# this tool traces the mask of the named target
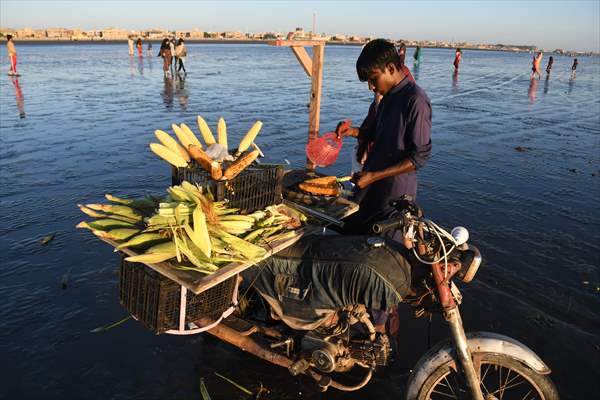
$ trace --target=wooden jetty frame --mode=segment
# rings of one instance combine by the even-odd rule
[[[293,53],[304,70],[307,76],[311,77],[311,88],[309,106],[309,118],[308,141],[319,136],[320,120],[320,113],[323,73],[325,40],[276,40],[267,42],[270,45],[284,47],[290,47]],[[307,159],[306,164],[306,169],[311,171],[315,170],[316,165]],[[312,46],[312,60],[307,52],[305,46]]]

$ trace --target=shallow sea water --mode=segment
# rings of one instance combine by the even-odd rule
[[[189,337],[155,336],[133,320],[102,334],[92,334],[89,330],[127,316],[118,301],[117,254],[88,233],[73,229],[83,217],[75,204],[101,201],[104,193],[140,195],[163,192],[170,182],[169,168],[147,149],[155,129],[169,130],[171,123],[186,123],[194,128],[198,113],[214,126],[219,115],[227,119],[231,142],[239,139],[257,118],[265,123],[257,141],[272,160],[289,160],[293,165],[303,166],[310,82],[288,49],[257,45],[189,44],[186,81],[163,80],[161,58],[128,56],[125,44],[76,44],[46,45],[18,43],[20,80],[7,78],[6,50],[1,46],[0,107],[0,310],[1,398],[35,398],[136,399],[199,398],[199,377],[203,377],[214,400],[250,398],[213,375],[216,371],[255,391],[261,383],[271,390],[268,399],[329,399],[400,398],[409,371],[426,348],[427,324],[404,311],[400,341],[400,360],[357,393],[319,392],[309,379],[291,377],[286,370],[269,365],[205,334]],[[419,173],[419,201],[429,217],[445,226],[464,225],[487,261],[472,285],[464,287],[463,318],[467,331],[486,330],[509,335],[528,345],[548,363],[563,399],[590,398],[600,393],[600,166],[600,59],[581,57],[576,79],[570,79],[571,58],[556,55],[551,79],[530,82],[530,54],[465,51],[459,76],[452,76],[453,51],[425,49],[420,67],[413,69],[411,48],[406,59],[415,77],[431,98],[433,109],[433,157]],[[337,121],[351,117],[357,124],[364,117],[372,96],[357,79],[354,66],[360,47],[326,46],[320,132],[333,129]],[[349,172],[352,143],[346,140],[338,164],[322,171],[345,175]],[[447,336],[447,328],[437,318],[432,329],[433,343]],[[40,239],[55,232],[52,242],[41,246]],[[60,288],[66,274],[68,287]]]

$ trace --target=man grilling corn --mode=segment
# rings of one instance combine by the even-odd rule
[[[356,64],[358,77],[363,82],[368,82],[369,89],[382,96],[382,100],[377,107],[372,118],[367,118],[360,128],[350,127],[343,123],[339,123],[336,132],[339,136],[352,136],[369,146],[359,146],[361,151],[356,156],[359,161],[363,159],[365,148],[369,149],[362,170],[353,177],[355,188],[353,198],[360,206],[360,210],[345,221],[345,232],[351,234],[366,234],[371,233],[372,224],[386,218],[392,210],[389,202],[406,195],[416,198],[417,190],[417,170],[425,165],[430,156],[432,147],[430,138],[431,124],[431,106],[428,96],[418,85],[410,80],[402,70],[400,60],[394,44],[382,39],[377,39],[368,43],[361,52]]]

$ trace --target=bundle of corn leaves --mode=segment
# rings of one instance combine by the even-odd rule
[[[78,205],[82,212],[96,219],[92,221],[78,223],[77,228],[87,228],[98,237],[118,242],[117,250],[132,248],[139,255],[127,257],[128,262],[157,263],[168,261],[174,268],[210,274],[229,263],[260,260],[266,253],[266,247],[274,242],[293,237],[293,230],[301,226],[307,217],[297,211],[283,205],[274,205],[247,215],[240,215],[236,208],[228,208],[224,202],[215,202],[209,193],[203,193],[200,187],[184,181],[181,185],[167,188],[168,196],[162,199],[151,197],[136,200],[121,198],[107,194],[106,198],[114,204],[96,204]]]

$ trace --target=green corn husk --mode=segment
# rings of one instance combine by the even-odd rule
[[[125,205],[103,204],[87,204],[86,207],[96,211],[102,211],[106,213],[118,215],[134,219],[137,221],[141,221],[143,219],[143,215],[131,207]]]
[[[141,233],[129,239],[125,242],[119,245],[116,249],[118,250],[131,247],[135,248],[139,248],[150,247],[154,245],[163,242],[171,240],[160,233]]]
[[[99,236],[103,238],[110,239],[118,241],[126,240],[130,238],[140,232],[140,229],[122,228],[118,228],[116,229],[112,229],[108,231],[99,231],[98,237]]]
[[[214,229],[213,232],[217,237],[229,245],[238,252],[250,261],[254,261],[259,259],[266,255],[266,250],[259,246],[253,244],[240,238],[230,234],[222,230],[218,229]]]
[[[92,230],[107,231],[112,229],[123,228],[129,228],[133,229],[137,228],[135,225],[128,222],[118,220],[114,219],[107,218],[103,219],[96,219],[98,220],[88,222],[84,221],[81,222],[75,227],[80,228],[86,228]]]

